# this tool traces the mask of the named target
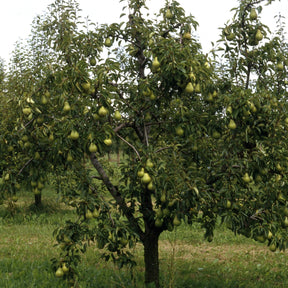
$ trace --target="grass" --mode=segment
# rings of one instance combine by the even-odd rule
[[[250,239],[240,236],[235,236],[223,226],[217,227],[213,242],[209,243],[203,239],[203,230],[197,225],[190,227],[183,224],[176,231],[163,233],[160,238],[160,260],[161,280],[164,288],[212,288],[222,287],[273,288],[288,287],[287,264],[287,252],[270,252],[264,244],[260,244]],[[33,200],[26,192],[20,195],[17,205],[18,209],[13,217],[5,217],[6,210],[0,206],[0,287],[14,288],[37,287],[41,288],[50,287],[65,287],[64,283],[54,277],[51,267],[50,259],[58,256],[58,248],[53,247],[54,241],[52,234],[53,230],[67,219],[75,216],[74,211],[64,207],[57,200],[54,191],[46,190],[43,196],[43,209],[37,211],[30,205]],[[143,287],[144,270],[143,259],[143,249],[140,244],[134,251],[136,260],[138,264],[133,272],[134,280],[132,280],[130,271],[126,269],[119,270],[111,263],[107,263],[100,259],[100,255],[96,248],[91,247],[85,255],[79,268],[82,281],[82,287],[108,288],[123,287]]]

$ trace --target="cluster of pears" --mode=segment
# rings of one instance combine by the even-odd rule
[[[137,172],[137,175],[141,180],[142,183],[146,185],[148,190],[153,191],[155,188],[152,179],[149,174],[148,171],[147,173],[143,167]],[[148,169],[153,167],[154,165],[152,161],[148,158],[146,162],[146,166]]]
[[[67,274],[68,273],[70,269],[69,268],[66,264],[65,262],[61,265],[63,266],[58,267],[58,268],[55,273],[56,277],[59,277],[60,278],[64,276],[64,274]]]
[[[32,188],[34,195],[40,195],[42,190],[43,190],[44,186],[44,181],[43,177],[41,177],[37,180],[31,180],[30,184]]]
[[[172,231],[174,227],[180,226],[181,225],[181,221],[178,217],[177,213],[173,213],[171,210],[176,201],[175,199],[168,201],[166,201],[166,192],[162,191],[160,199],[161,203],[155,212],[155,217],[156,215],[155,222],[155,226],[159,228],[160,227],[162,227],[164,220],[167,221],[167,227],[168,231]]]

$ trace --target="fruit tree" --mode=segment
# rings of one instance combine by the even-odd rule
[[[61,257],[53,262],[57,276],[77,285],[77,267],[81,252],[85,252],[89,242],[95,242],[106,260],[111,259],[121,266],[135,264],[129,249],[139,242],[144,245],[145,282],[160,288],[159,271],[158,238],[163,231],[176,229],[183,222],[200,222],[206,230],[205,237],[212,242],[215,224],[218,217],[233,231],[267,243],[272,251],[285,249],[287,238],[288,215],[286,182],[288,165],[286,100],[287,92],[287,48],[281,24],[274,37],[261,21],[262,4],[273,1],[242,0],[231,22],[226,23],[218,45],[210,57],[204,55],[195,32],[198,25],[192,15],[187,16],[177,1],[167,1],[157,15],[151,16],[144,0],[130,0],[123,10],[121,23],[97,25],[81,19],[78,4],[71,0],[57,0],[49,8],[47,14],[37,20],[33,34],[35,53],[22,56],[25,60],[11,70],[17,77],[8,77],[7,92],[14,107],[12,128],[1,136],[1,153],[5,159],[2,188],[4,197],[14,195],[19,187],[26,187],[39,196],[47,180],[48,172],[54,175],[65,203],[76,209],[78,218],[55,231],[55,236],[61,249]],[[117,149],[120,144],[125,156],[120,166],[116,168],[103,160],[104,155]]]

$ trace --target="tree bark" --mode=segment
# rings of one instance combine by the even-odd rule
[[[35,204],[36,207],[40,207],[42,204],[42,197],[40,196],[42,196],[40,192],[39,194],[35,194],[34,196]]]
[[[159,273],[159,254],[158,247],[159,233],[156,231],[151,231],[145,238],[143,241],[144,251],[145,273],[145,283],[146,287],[151,287],[160,288]]]

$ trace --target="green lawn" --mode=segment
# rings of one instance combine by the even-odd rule
[[[160,239],[160,252],[161,280],[164,287],[197,287],[201,288],[230,287],[257,287],[261,288],[288,287],[287,262],[287,252],[277,252],[273,253],[263,244],[257,243],[253,240],[234,235],[222,226],[217,227],[213,242],[209,243],[203,240],[203,230],[198,226],[189,226],[181,225],[176,231],[163,233]],[[74,212],[57,202],[57,195],[49,191],[44,191],[43,202],[45,209],[36,213],[28,207],[34,199],[27,194],[20,195],[17,205],[19,210],[14,217],[4,217],[6,213],[4,207],[0,205],[0,287],[14,288],[35,287],[65,287],[61,280],[56,279],[51,269],[50,259],[58,255],[58,248],[52,246],[55,242],[52,235],[53,230],[67,219],[75,216]],[[128,269],[119,270],[110,263],[106,263],[99,258],[100,254],[95,247],[91,247],[83,258],[80,268],[82,282],[80,287],[126,287],[143,287],[144,273],[141,244],[134,251],[138,265],[133,272],[133,281],[131,277],[131,273]]]

